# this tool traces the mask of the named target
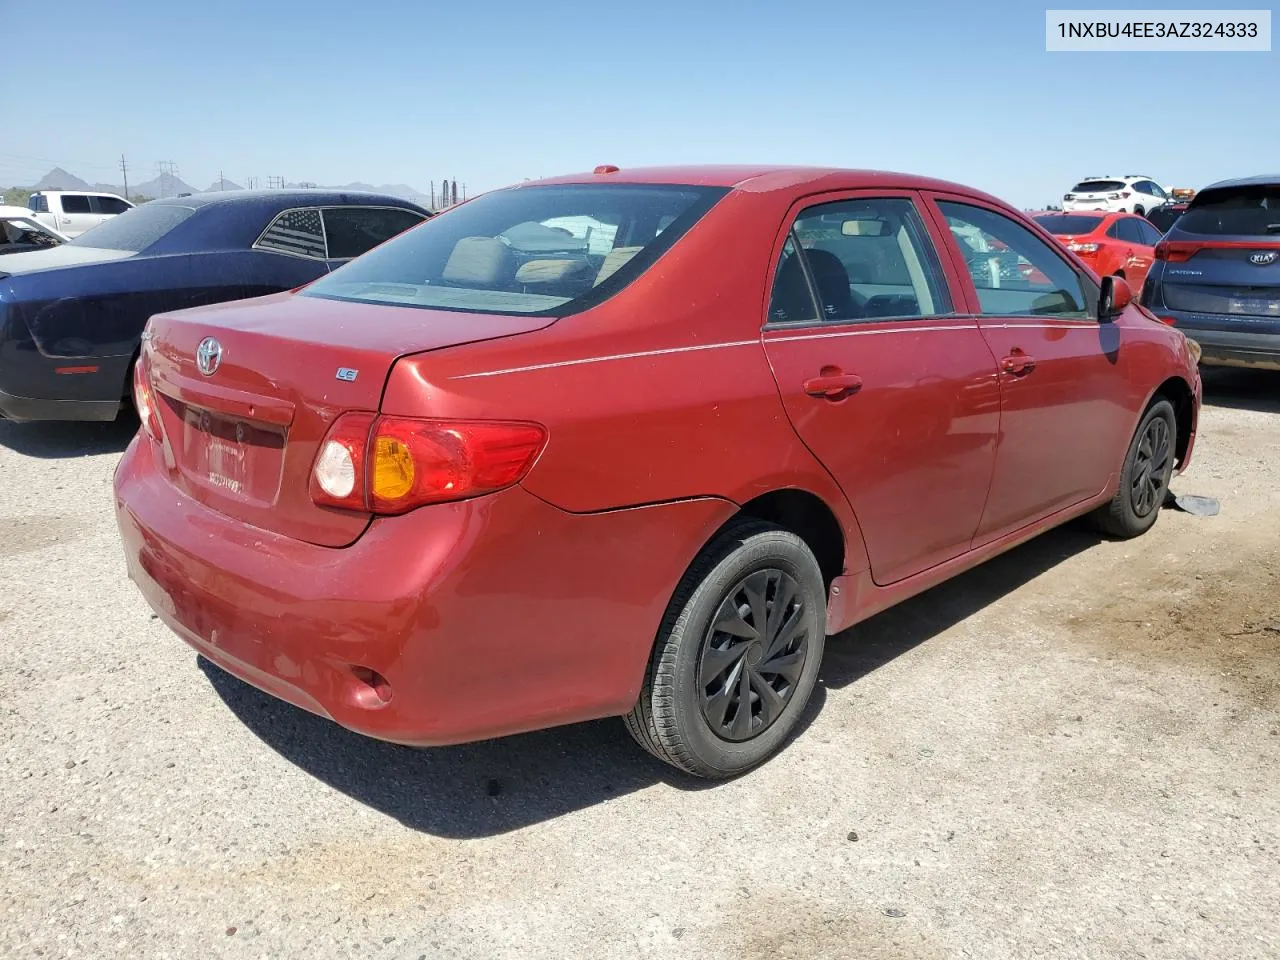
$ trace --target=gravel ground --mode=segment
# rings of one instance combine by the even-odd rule
[[[1101,542],[1076,527],[1055,531],[832,641],[812,707],[794,744],[762,770],[711,789],[670,772],[635,749],[616,720],[462,747],[419,751],[368,741],[268,698],[203,662],[160,625],[127,580],[109,507],[111,471],[131,432],[127,425],[0,425],[0,957],[454,957],[941,958],[1276,958],[1280,949],[1280,374],[1222,371],[1211,376],[1195,465],[1174,489],[1221,498],[1222,514],[1207,520],[1167,509],[1150,535],[1131,543]]]

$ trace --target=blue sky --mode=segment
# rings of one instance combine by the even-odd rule
[[[422,189],[448,175],[466,182],[471,193],[523,179],[584,169],[606,162],[627,166],[691,162],[778,162],[881,168],[940,176],[989,190],[1022,207],[1053,202],[1082,174],[1145,173],[1167,184],[1199,186],[1214,179],[1280,169],[1280,126],[1273,111],[1280,53],[1046,53],[1043,5],[1029,2],[723,2],[719,0],[465,3],[307,0],[230,0],[198,5],[155,0],[59,0],[54,11],[36,0],[0,1],[0,34],[35,57],[0,92],[6,131],[0,143],[0,184],[30,183],[56,162],[89,181],[118,182],[118,156],[128,155],[133,183],[154,177],[156,160],[173,160],[184,180],[203,188],[222,171],[236,182],[279,175],[292,181],[408,183]]]

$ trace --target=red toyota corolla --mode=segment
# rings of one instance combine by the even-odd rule
[[[370,736],[419,746],[459,742],[617,714],[655,756],[702,777],[730,776],[761,762],[785,742],[814,687],[826,637],[1070,518],[1089,513],[1110,535],[1134,537],[1154,523],[1172,474],[1190,459],[1201,390],[1192,343],[1133,304],[1123,280],[1095,280],[1028,219],[1000,201],[954,184],[888,173],[786,168],[688,168],[627,171],[608,168],[489,193],[433,219],[296,293],[155,316],[149,324],[134,386],[143,425],[115,475],[118,518],[131,575],[163,620],[208,659],[267,692]]]
[[[1125,278],[1134,291],[1140,290],[1154,261],[1154,248],[1162,234],[1145,217],[1127,213],[1050,212],[1035,215],[1034,219],[1101,276],[1112,275]]]

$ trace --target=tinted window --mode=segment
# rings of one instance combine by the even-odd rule
[[[193,208],[171,204],[152,202],[131,209],[92,228],[69,242],[73,245],[139,252],[154,244],[195,212]]]
[[[726,191],[718,188],[592,183],[522,187],[490,192],[429,221],[330,273],[306,289],[304,295],[484,313],[564,315],[588,308],[630,283],[684,234]]]
[[[28,206],[33,212],[42,213],[48,213],[48,207],[47,198],[42,195],[34,195],[29,198]]]
[[[7,245],[37,246],[46,247],[59,245],[61,241],[34,221],[21,218],[13,218],[0,221],[0,246]]]
[[[1105,235],[1113,239],[1123,239],[1122,225],[1123,221],[1114,221],[1108,228]]]
[[[1135,223],[1139,232],[1139,242],[1148,246],[1154,246],[1159,240],[1162,234],[1150,223],[1144,220],[1137,220]]]
[[[1099,216],[1094,216],[1067,214],[1052,214],[1039,216],[1035,218],[1038,223],[1050,232],[1058,236],[1088,234],[1099,226],[1103,218]]]
[[[132,207],[121,199],[113,197],[101,197],[95,196],[89,198],[94,213],[108,215],[119,215]]]
[[[357,257],[421,221],[424,217],[410,211],[391,208],[352,207],[324,208],[323,216],[327,245],[328,257],[332,259],[345,259]]]
[[[1215,189],[1199,193],[1178,221],[1179,230],[1190,233],[1214,235],[1280,236],[1280,184]]]
[[[798,246],[792,232],[785,243],[774,278],[768,315],[769,322],[781,323],[803,321],[812,322],[817,320],[818,314],[803,264],[797,255]]]
[[[282,212],[274,218],[254,245],[259,249],[316,259],[325,259],[326,249],[320,211],[315,208],[300,208]]]
[[[1006,216],[982,208],[951,202],[940,202],[939,206],[946,218],[967,265],[976,290],[982,312],[991,315],[1088,317],[1087,303],[1080,277],[1046,244],[1024,227]]]
[[[912,200],[883,198],[850,200],[818,205],[804,210],[797,219],[793,231],[803,249],[803,258],[825,320],[834,321],[910,318],[950,312],[950,307],[926,231]]]
[[[1123,182],[1114,180],[1092,180],[1079,182],[1074,188],[1072,192],[1084,192],[1088,193],[1097,192],[1110,192],[1119,191],[1123,189],[1125,185]]]
[[[71,194],[64,194],[61,198],[61,205],[63,213],[70,214],[90,214],[92,210],[89,197],[83,195]]]
[[[1130,243],[1141,243],[1140,236],[1137,229],[1137,221],[1125,218],[1116,222],[1115,227],[1117,231],[1116,235],[1120,240]]]
[[[1156,229],[1158,235],[1168,231],[1175,221],[1179,220],[1180,212],[1172,209],[1170,205],[1163,205],[1147,212],[1147,218]]]

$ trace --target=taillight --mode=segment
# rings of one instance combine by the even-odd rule
[[[150,438],[158,442],[162,439],[162,428],[156,403],[156,398],[148,377],[146,360],[141,355],[135,363],[133,371],[133,398],[136,410],[143,428]]]
[[[1079,253],[1092,254],[1096,253],[1099,248],[1099,243],[1084,243],[1072,241],[1067,244],[1067,248],[1073,252]]]
[[[312,472],[310,491],[314,503],[387,515],[401,514],[422,505],[470,498],[510,487],[524,476],[544,446],[547,432],[538,424],[519,422],[430,420],[379,416],[369,413],[349,413],[339,418],[324,441]]]
[[[1064,195],[1063,199],[1066,201],[1074,200],[1076,195],[1072,193],[1068,193]]]
[[[1154,249],[1154,255],[1156,259],[1168,262],[1184,262],[1190,259],[1200,249],[1199,245],[1193,242],[1159,240]]]
[[[1176,324],[1176,319],[1172,317],[1155,315],[1155,318],[1161,323],[1172,326]]]

